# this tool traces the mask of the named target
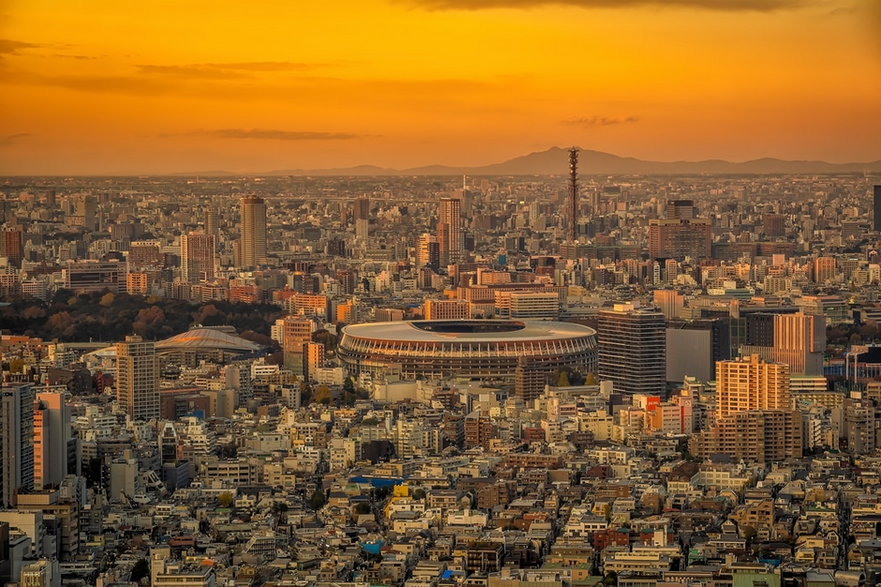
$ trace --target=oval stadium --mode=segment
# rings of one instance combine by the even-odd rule
[[[579,324],[538,320],[424,320],[357,324],[344,327],[337,352],[351,375],[381,376],[388,372],[399,373],[402,378],[432,378],[463,377],[489,380],[498,379],[513,379],[518,368],[547,373],[562,368],[569,368],[585,373],[595,371],[597,357],[596,330]]]

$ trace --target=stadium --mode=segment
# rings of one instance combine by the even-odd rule
[[[380,376],[386,373],[400,373],[401,378],[432,378],[463,377],[487,380],[513,379],[518,366],[546,371],[569,368],[585,373],[595,371],[597,358],[595,330],[579,324],[537,320],[438,320],[434,321],[399,321],[351,325],[343,328],[338,353],[350,374]]]

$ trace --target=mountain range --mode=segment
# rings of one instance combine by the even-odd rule
[[[773,158],[764,158],[740,162],[733,162],[717,159],[694,161],[649,161],[592,150],[582,149],[579,154],[579,173],[583,175],[713,175],[820,174],[881,172],[881,160],[857,163],[834,163],[812,160],[785,160]],[[528,154],[502,162],[483,166],[455,166],[433,165],[403,169],[397,169],[368,165],[341,168],[319,169],[285,169],[269,171],[255,175],[274,176],[290,175],[301,176],[346,176],[451,175],[486,176],[495,175],[563,175],[568,173],[568,148],[553,147],[547,150]],[[240,175],[232,173],[213,171],[178,175]]]

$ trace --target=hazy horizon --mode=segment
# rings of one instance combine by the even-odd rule
[[[650,161],[751,160],[765,158],[853,163],[881,160],[881,39],[881,5],[871,0],[676,0],[668,3],[645,0],[370,0],[351,5],[296,6],[273,0],[254,5],[196,0],[185,5],[111,5],[95,0],[62,7],[48,0],[11,1],[0,10],[0,105],[9,115],[0,134],[0,175],[151,175],[217,171],[257,173],[283,169],[323,169],[370,165],[401,170],[425,165],[482,166],[567,144]]]

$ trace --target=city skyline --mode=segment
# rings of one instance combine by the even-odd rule
[[[431,164],[480,165],[564,144],[653,160],[748,159],[771,157],[836,161],[876,161],[880,123],[874,114],[881,99],[881,46],[872,34],[881,14],[870,0],[709,2],[683,1],[662,7],[652,2],[534,2],[401,0],[397,2],[364,2],[332,13],[324,7],[197,2],[163,10],[89,3],[75,10],[40,1],[9,4],[0,16],[2,108],[15,113],[0,139],[0,174],[85,174],[170,173],[222,169],[234,172],[375,165],[400,168]]]

